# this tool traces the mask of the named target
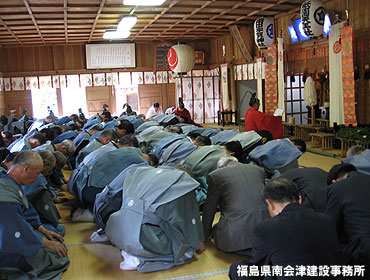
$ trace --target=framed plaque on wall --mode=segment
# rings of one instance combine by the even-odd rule
[[[86,69],[102,69],[125,68],[135,68],[136,64],[135,43],[105,43],[97,44],[85,44],[86,56]]]

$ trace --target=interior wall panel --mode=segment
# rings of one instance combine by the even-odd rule
[[[5,92],[5,96],[4,96],[6,106],[5,109],[5,114],[8,115],[10,114],[10,110],[16,110],[16,117],[21,119],[22,115],[22,111],[23,109],[27,109],[28,113],[33,116],[32,103],[31,93],[30,89],[25,91],[13,91]],[[0,103],[1,105],[1,100]]]

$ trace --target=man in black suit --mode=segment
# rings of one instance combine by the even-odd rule
[[[318,212],[323,212],[325,211],[327,192],[327,181],[328,173],[323,170],[319,168],[313,167],[308,167],[306,168],[298,168],[289,170],[283,173],[280,177],[289,179],[293,181],[297,186],[299,195],[302,197],[302,205],[313,209]]]
[[[284,178],[279,178],[269,182],[266,186],[263,192],[263,197],[267,204],[271,219],[261,223],[256,226],[254,237],[253,255],[250,263],[242,262],[234,263],[230,268],[229,275],[230,279],[245,279],[246,277],[238,277],[239,265],[256,265],[261,272],[261,266],[265,265],[270,266],[282,266],[283,270],[283,275],[278,277],[274,276],[267,276],[249,277],[248,279],[302,279],[302,276],[298,276],[296,266],[304,266],[341,265],[340,250],[340,245],[334,222],[329,215],[314,212],[313,210],[300,205],[301,199],[297,190],[296,184],[289,180]],[[288,276],[285,272],[285,268],[289,266],[293,268],[293,276]]]
[[[330,173],[332,175],[329,181],[335,182],[329,188],[328,196],[327,200],[326,213],[330,215],[334,218],[341,241],[344,246],[343,250],[346,263],[353,265],[365,265],[366,279],[370,279],[370,175],[365,174],[354,171],[350,172],[343,172],[344,169],[350,170],[347,163],[340,166],[334,166]]]

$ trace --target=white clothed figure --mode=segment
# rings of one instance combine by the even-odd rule
[[[154,118],[153,117],[158,115],[163,114],[163,110],[161,106],[155,107],[154,105],[156,104],[153,104],[149,109],[147,112],[146,117],[146,119]]]

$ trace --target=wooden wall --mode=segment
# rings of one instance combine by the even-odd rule
[[[13,76],[18,74],[27,73],[48,72],[58,72],[69,71],[83,73],[86,67],[85,60],[85,45],[62,45],[60,46],[6,47],[0,48],[0,57],[1,61],[0,66],[0,71],[7,75],[12,74]],[[136,61],[137,67],[134,71],[149,71],[153,69],[154,61],[154,44],[150,43],[136,43]],[[205,64],[209,64],[210,56],[210,47],[207,40],[189,42],[195,50],[200,50],[205,52]],[[89,72],[94,72],[90,70]]]
[[[354,26],[356,33],[362,32],[365,30],[370,30],[370,1],[366,0],[348,0],[349,8],[349,20],[350,24]],[[288,31],[287,26],[291,24],[289,22],[290,20],[299,18],[300,11],[297,11],[297,13],[294,13],[278,18],[275,25],[277,31],[282,30],[283,37],[286,44],[290,44],[291,40]],[[332,0],[324,3],[324,6],[327,12],[331,11],[334,13],[339,13],[341,19],[345,19],[346,0]],[[298,43],[294,45],[299,45]]]
[[[210,49],[211,47],[210,56],[210,64],[215,65],[225,63],[239,64],[246,63],[239,48],[237,43],[233,37],[230,32],[230,34],[214,39],[210,40]],[[239,30],[247,46],[251,53],[252,57],[258,56],[258,49],[254,41],[254,37],[253,24],[248,26],[239,26]],[[223,58],[223,53],[222,46],[225,45],[226,49],[226,54]]]
[[[5,111],[5,115],[10,115],[10,110],[16,109],[16,117],[21,119],[22,115],[22,111],[23,109],[27,109],[29,115],[33,115],[33,113],[31,91],[29,90],[25,91],[15,91],[5,92],[5,100],[6,106]]]
[[[56,71],[83,70],[86,68],[85,59],[85,45],[62,45],[60,46],[6,47],[3,47],[0,51],[0,58],[2,62],[0,65],[0,71],[7,74],[17,72],[21,73],[26,72]],[[153,68],[153,63],[154,49],[151,44],[137,44],[136,46],[137,68]]]

